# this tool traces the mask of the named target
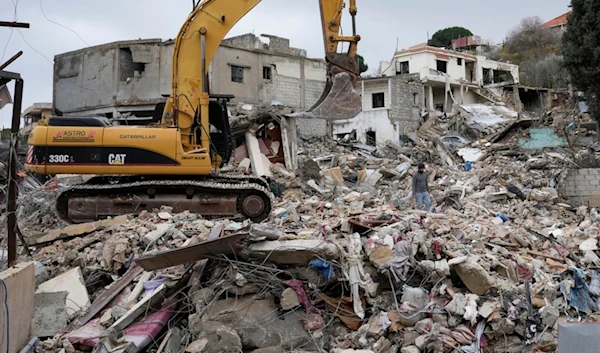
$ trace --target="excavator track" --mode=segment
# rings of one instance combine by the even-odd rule
[[[81,223],[124,214],[138,214],[142,211],[156,209],[164,205],[173,207],[173,212],[182,212],[186,210],[200,214],[205,218],[250,219],[255,222],[260,222],[269,216],[274,199],[266,180],[253,176],[216,174],[195,179],[180,180],[175,177],[156,178],[140,176],[106,176],[94,177],[85,183],[72,186],[60,194],[57,201],[57,212],[60,218],[69,223]]]

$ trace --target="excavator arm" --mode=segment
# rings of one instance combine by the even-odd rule
[[[221,42],[233,26],[262,0],[204,0],[198,4],[185,21],[176,39],[173,53],[172,92],[163,111],[163,124],[179,126],[184,151],[197,150],[199,145],[201,149],[209,149],[209,87],[207,70]],[[356,0],[350,0],[350,13],[353,19],[353,36],[340,36],[342,15],[345,5],[345,0],[319,0],[325,48],[325,58],[327,62],[327,82],[324,92],[315,105],[308,110],[313,115],[330,120],[351,119],[361,111],[361,100],[355,89],[359,73],[356,57],[357,44],[360,39],[355,30]],[[348,54],[338,54],[339,43],[349,43]]]

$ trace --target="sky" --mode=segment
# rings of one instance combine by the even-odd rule
[[[168,39],[174,38],[192,8],[192,0],[95,0],[0,0],[0,21],[30,22],[31,28],[18,30],[0,27],[0,60],[5,47],[4,61],[20,50],[25,53],[5,70],[21,73],[24,80],[23,110],[35,102],[52,102],[53,57],[61,53],[120,40],[157,38]],[[424,42],[439,29],[454,26],[466,27],[476,34],[495,43],[501,43],[508,31],[516,26],[522,18],[536,15],[547,21],[568,11],[569,0],[453,0],[406,1],[402,0],[358,0],[357,31],[361,36],[358,51],[365,59],[372,71],[377,69],[380,61],[390,61],[396,49],[401,49]],[[230,31],[229,36],[248,33],[271,34],[291,39],[291,46],[306,49],[309,57],[321,58],[324,52],[318,0],[263,0]],[[0,112],[0,125],[9,127],[12,105],[6,105]],[[350,15],[345,11],[342,29],[346,35],[351,33]]]

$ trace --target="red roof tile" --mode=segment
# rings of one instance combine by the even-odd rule
[[[543,23],[543,27],[549,28],[558,27],[556,26],[566,25],[568,22],[568,16],[570,15],[572,11],[570,11],[566,13],[549,21],[544,24]]]

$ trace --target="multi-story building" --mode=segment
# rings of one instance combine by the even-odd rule
[[[156,39],[115,42],[62,54],[55,56],[53,99],[54,108],[64,114],[102,114],[123,124],[132,122],[142,123],[151,119],[155,105],[165,101],[171,90],[171,71],[174,42]],[[308,58],[305,50],[290,47],[288,39],[263,34],[269,43],[264,42],[252,33],[223,40],[209,68],[210,92],[216,94],[231,94],[235,96],[233,101],[256,104],[274,101],[301,109],[310,107],[318,99],[326,83],[326,65],[324,60]]]
[[[457,105],[466,105],[499,100],[505,94],[504,89],[509,85],[511,92],[519,82],[519,69],[517,65],[489,60],[483,56],[477,56],[462,52],[432,47],[422,44],[397,52],[391,62],[381,62],[377,77],[363,78],[360,82],[359,92],[363,100],[363,111],[354,119],[333,122],[333,133],[339,137],[354,131],[360,140],[373,144],[377,141],[398,141],[401,136],[418,129],[426,112],[453,113]]]
[[[484,56],[477,56],[466,53],[437,48],[421,44],[405,50],[398,51],[391,62],[381,62],[379,72],[380,76],[392,76],[409,74],[418,76],[425,87],[424,102],[425,107],[430,110],[436,110],[448,113],[452,110],[454,104],[471,104],[486,101],[489,97],[485,89],[493,89],[515,84],[519,84],[519,67],[513,64],[489,60]]]

